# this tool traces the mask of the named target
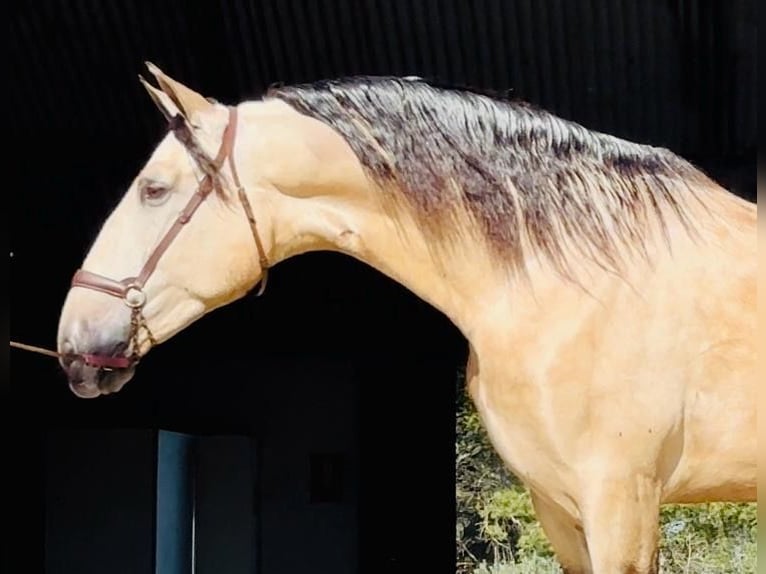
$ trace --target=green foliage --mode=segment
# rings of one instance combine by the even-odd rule
[[[556,562],[553,558],[539,557],[532,556],[527,558],[520,559],[515,562],[509,562],[498,564],[493,564],[481,563],[473,572],[473,574],[562,574],[562,571]]]
[[[708,503],[695,505],[666,505],[661,510],[661,562],[664,572],[704,574],[711,573],[754,574],[756,570],[757,544],[757,510],[755,504]]]
[[[528,492],[503,466],[488,440],[478,415],[459,380],[456,410],[456,488],[457,516],[456,539],[459,574],[561,574],[552,550],[536,518]],[[661,571],[667,574],[755,574],[757,550],[757,513],[755,504],[735,504],[712,503],[695,505],[666,505],[661,510]]]

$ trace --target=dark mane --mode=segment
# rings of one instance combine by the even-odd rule
[[[563,271],[568,263],[567,249],[572,249],[613,269],[621,257],[619,246],[642,253],[649,224],[658,224],[663,230],[670,215],[686,221],[685,206],[695,187],[691,182],[710,183],[700,171],[668,150],[637,144],[590,130],[521,101],[509,101],[470,91],[449,90],[418,79],[379,77],[355,77],[303,85],[272,87],[266,97],[281,99],[303,113],[329,124],[346,138],[370,177],[395,201],[404,201],[430,239],[445,242],[466,231],[454,217],[466,214],[476,223],[492,254],[515,267],[523,266],[524,248],[534,249]]]

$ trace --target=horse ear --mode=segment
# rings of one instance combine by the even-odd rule
[[[200,94],[180,83],[174,80],[162,72],[157,66],[150,62],[146,62],[147,67],[157,81],[161,89],[172,101],[183,116],[192,121],[194,117],[203,112],[212,108],[213,104]]]
[[[165,93],[150,84],[139,74],[139,79],[151,98],[168,121],[181,113],[178,108],[173,102]]]
[[[168,121],[169,127],[176,137],[192,156],[203,171],[207,174],[215,174],[217,167],[212,159],[207,155],[197,139],[195,132],[194,120],[195,115],[214,106],[216,102],[207,99],[166,76],[154,65],[146,63],[162,89],[158,89],[150,84],[139,74],[139,78],[153,100]]]

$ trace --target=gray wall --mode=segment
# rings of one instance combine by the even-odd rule
[[[50,430],[47,441],[46,503],[46,551],[45,574],[132,574],[152,572],[154,563],[155,433],[151,431],[117,429],[93,431]]]
[[[357,571],[357,509],[355,413],[355,387],[352,370],[348,365],[317,357],[298,365],[280,365],[279,371],[272,371],[274,379],[268,381],[261,411],[263,417],[261,518],[262,530],[262,574],[290,574],[301,572],[343,574]],[[341,503],[311,503],[309,499],[309,459],[312,452],[342,452],[345,458],[343,499]]]

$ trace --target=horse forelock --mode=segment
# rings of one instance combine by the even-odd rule
[[[670,216],[690,225],[689,199],[711,182],[700,170],[666,149],[634,143],[591,130],[526,103],[499,99],[472,91],[450,90],[413,78],[356,77],[311,84],[273,87],[266,97],[280,99],[310,117],[326,122],[346,138],[372,181],[383,189],[382,198],[407,206],[431,241],[450,242],[471,231],[469,221],[485,242],[491,255],[514,268],[524,269],[525,249],[533,249],[565,273],[575,252],[617,270],[626,251],[644,253],[649,227],[665,229]]]

